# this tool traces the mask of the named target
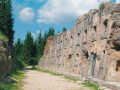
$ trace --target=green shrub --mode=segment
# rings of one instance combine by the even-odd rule
[[[99,5],[99,9],[102,10],[106,7],[105,6],[103,2]]]
[[[36,57],[31,57],[30,59],[29,57],[28,64],[34,66],[32,65],[37,65],[38,61],[38,58]]]
[[[91,83],[90,82],[89,80],[88,83],[84,83],[83,85],[87,87],[93,88],[93,90],[98,90],[99,86],[95,85]]]
[[[2,84],[0,84],[0,90],[4,90],[4,88]]]
[[[25,67],[25,63],[19,58],[16,58],[16,65],[18,69],[23,69]]]
[[[0,30],[0,36],[2,39],[3,40],[8,40],[7,36],[5,36]]]

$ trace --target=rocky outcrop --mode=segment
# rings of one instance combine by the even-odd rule
[[[38,66],[39,68],[48,70],[61,73],[64,74],[73,74],[79,76],[79,78],[86,77],[91,77],[103,80],[110,81],[115,81],[120,82],[120,33],[120,4],[113,3],[109,2],[104,3],[105,7],[103,10],[97,9],[90,10],[88,13],[78,18],[74,26],[71,30],[64,32],[58,34],[57,36],[48,38],[46,47],[43,58],[40,59]]]
[[[15,66],[15,61],[14,57],[13,57],[11,52],[13,52],[14,48],[9,46],[8,43],[8,41],[5,41],[0,38],[0,82],[2,82],[2,80],[6,77],[7,73],[8,73],[15,68],[16,64]]]

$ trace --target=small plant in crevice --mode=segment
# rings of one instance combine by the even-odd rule
[[[80,34],[82,31],[83,30],[80,30]]]
[[[103,2],[99,5],[99,9],[102,10],[106,7],[105,6]]]
[[[98,90],[99,86],[95,85],[91,83],[90,82],[89,80],[87,83],[83,83],[84,86],[92,88],[92,90]]]

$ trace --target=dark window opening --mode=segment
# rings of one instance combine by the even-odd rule
[[[87,35],[87,30],[85,30],[85,34]]]
[[[114,47],[112,48],[115,49],[116,51],[120,51],[120,47],[118,43],[114,42],[113,43]]]
[[[105,50],[103,50],[104,55],[105,54]]]
[[[62,39],[61,42],[62,44]]]
[[[97,27],[96,26],[93,27],[94,29],[95,32],[97,29]]]
[[[108,21],[107,18],[104,22],[104,25],[107,29],[108,25]]]
[[[71,55],[70,56],[69,54],[68,59],[71,59]]]
[[[67,42],[67,37],[66,40]]]
[[[71,59],[72,55],[69,55],[67,59],[66,65],[66,69],[70,69],[71,65]]]
[[[80,33],[78,33],[78,36],[80,36]]]
[[[120,61],[117,61],[116,66],[116,71],[119,71],[120,73]]]
[[[79,58],[79,54],[77,54],[78,59]]]
[[[112,25],[112,28],[116,28],[116,24],[115,21]]]
[[[72,39],[73,39],[72,35],[71,38]]]
[[[84,51],[83,49],[84,56],[88,59],[89,55],[88,56],[88,51]]]

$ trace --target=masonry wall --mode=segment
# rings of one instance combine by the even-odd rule
[[[44,56],[40,59],[38,66],[42,69],[49,70],[61,73],[65,73],[78,75],[81,78],[86,76],[109,81],[116,81],[120,82],[120,77],[119,79],[120,73],[120,4],[110,3],[112,2],[106,2],[105,5],[105,9],[102,10],[96,9],[91,10],[86,14],[78,18],[74,26],[71,30],[64,32],[60,33],[56,36],[47,38],[47,44],[44,52]]]

